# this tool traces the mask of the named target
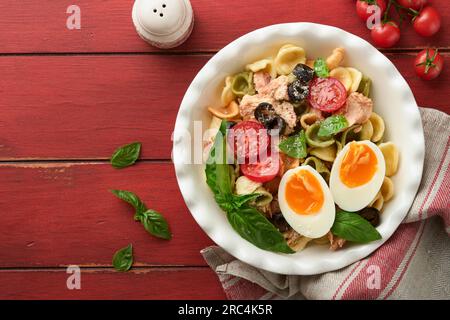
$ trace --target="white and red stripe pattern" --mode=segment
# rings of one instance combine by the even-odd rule
[[[450,116],[437,110],[421,108],[422,121],[424,127],[426,150],[424,172],[419,190],[411,208],[403,223],[386,243],[368,257],[338,271],[312,276],[284,276],[257,269],[246,264],[225,253],[221,248],[211,246],[201,251],[205,259],[218,275],[226,294],[229,299],[339,299],[448,299],[450,290],[450,168]]]

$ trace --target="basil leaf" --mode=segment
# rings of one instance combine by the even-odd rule
[[[157,237],[168,240],[172,237],[171,233],[169,229],[169,226],[166,220],[159,212],[152,210],[148,210],[142,214],[140,220],[146,230],[151,234]]]
[[[331,231],[334,235],[352,242],[365,243],[381,239],[382,238],[376,228],[372,226],[369,222],[362,217],[356,213],[348,212],[342,210],[337,212],[334,223],[331,229]]]
[[[289,156],[293,158],[304,158],[307,156],[306,141],[305,133],[302,129],[298,134],[291,136],[284,140],[279,143],[279,149],[283,152]]]
[[[130,204],[134,207],[135,211],[135,215],[134,219],[139,221],[139,215],[148,210],[145,204],[141,201],[137,195],[132,192],[124,190],[110,190],[114,195],[120,199],[121,199]]]
[[[221,124],[220,128],[217,134],[213,145],[210,151],[209,157],[207,161],[205,170],[206,176],[206,181],[208,185],[215,194],[221,193],[230,194],[232,193],[231,180],[232,170],[231,166],[227,164],[226,159],[226,131],[227,123],[224,119]]]
[[[323,121],[321,123],[318,132],[318,137],[329,137],[338,133],[344,129],[348,127],[348,122],[344,115],[334,115],[327,118]]]
[[[238,196],[232,193],[232,167],[226,163],[226,131],[227,123],[224,119],[221,124],[219,131],[217,134],[207,162],[205,171],[207,183],[214,194],[214,197],[221,209],[227,213],[227,217],[234,230],[245,239],[259,248],[276,252],[291,253],[295,253],[287,244],[283,236],[256,208],[251,207],[246,203],[258,197],[258,193]]]
[[[261,196],[261,194],[259,193],[253,193],[251,194],[235,196],[233,198],[233,202],[237,208],[239,208],[250,201],[255,199]]]
[[[323,58],[319,58],[315,60],[314,65],[314,70],[317,76],[321,78],[325,78],[329,76],[329,70],[327,66],[326,62]]]
[[[229,222],[233,228],[239,235],[259,248],[270,251],[286,253],[295,253],[287,244],[282,234],[276,229],[274,225],[267,220],[257,209],[246,205],[239,210],[234,210],[227,213],[227,217]]]
[[[121,190],[110,190],[114,195],[132,205],[135,209],[134,221],[139,221],[143,224],[144,228],[151,234],[157,237],[169,240],[171,239],[171,235],[168,224],[164,217],[159,213],[153,210],[149,210],[145,204],[141,201],[137,195],[129,191]]]
[[[133,262],[132,244],[129,244],[128,246],[119,250],[114,254],[112,262],[113,266],[117,271],[124,272],[129,270],[130,269]]]
[[[141,143],[137,142],[122,146],[117,149],[112,156],[110,161],[113,167],[120,169],[120,168],[124,168],[131,165],[135,163],[139,156],[141,148]]]

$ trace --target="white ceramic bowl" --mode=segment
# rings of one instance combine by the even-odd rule
[[[393,233],[404,218],[413,201],[421,179],[424,157],[424,139],[420,115],[413,95],[407,83],[391,62],[375,48],[363,39],[335,27],[309,23],[290,23],[266,27],[247,34],[234,41],[221,50],[205,65],[192,82],[184,97],[176,120],[173,147],[173,159],[180,190],[190,211],[195,219],[212,240],[235,257],[253,266],[277,273],[287,274],[308,275],[321,273],[339,269],[366,257],[385,242]],[[228,223],[225,214],[217,205],[205,181],[204,165],[184,164],[189,162],[192,145],[186,137],[186,129],[193,136],[195,120],[203,121],[203,130],[207,129],[211,118],[206,106],[218,104],[220,100],[220,93],[225,77],[243,70],[245,65],[258,59],[276,54],[278,48],[287,43],[293,43],[305,48],[308,57],[326,57],[336,47],[344,47],[346,51],[345,65],[355,67],[373,80],[372,95],[375,105],[374,110],[385,119],[387,140],[394,142],[398,147],[400,154],[399,170],[393,178],[395,189],[395,196],[384,208],[380,224],[377,228],[382,236],[381,240],[367,244],[358,244],[346,245],[343,249],[333,252],[326,246],[311,245],[304,250],[295,254],[279,254],[259,249],[239,236]]]

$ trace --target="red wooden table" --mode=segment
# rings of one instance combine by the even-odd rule
[[[283,1],[235,0],[218,1],[192,0],[196,18],[195,30],[188,42],[172,51],[161,51],[149,46],[138,37],[131,22],[132,0],[40,0],[2,1],[0,6],[0,298],[128,299],[225,298],[218,281],[198,252],[212,242],[191,218],[179,192],[170,159],[171,133],[182,96],[196,73],[215,52],[238,36],[260,27],[281,22],[307,21],[334,25],[369,40],[369,34],[355,13],[353,0]],[[443,0],[431,0],[442,14],[443,26],[439,34],[427,39],[416,36],[411,28],[405,28],[399,46],[383,51],[394,63],[409,83],[419,104],[450,112],[448,99],[450,74],[450,2]],[[140,224],[133,222],[131,209],[107,192],[112,188],[132,190],[141,196],[149,206],[164,213],[170,223],[174,236],[170,243],[148,236]],[[448,66],[437,81],[423,82],[415,76],[412,65],[415,54],[428,45],[439,47]],[[132,141],[143,141],[142,159],[135,166],[122,170],[114,170],[107,161],[115,147]],[[132,242],[135,249],[135,265],[129,273],[118,273],[110,266],[114,251]],[[81,10],[81,30],[70,30],[66,28],[67,6],[77,4]],[[79,265],[81,269],[81,290],[67,290],[67,265]]]

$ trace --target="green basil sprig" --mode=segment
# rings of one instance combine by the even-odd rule
[[[135,163],[139,156],[141,148],[141,143],[137,142],[133,142],[135,143],[128,144],[120,147],[116,150],[112,156],[110,161],[113,167],[120,169],[120,168],[124,168],[131,165]]]
[[[316,75],[321,78],[325,78],[329,76],[329,70],[325,60],[323,58],[319,58],[315,60],[314,65],[314,70]]]
[[[208,185],[213,192],[215,199],[218,204],[227,214],[227,218],[230,224],[237,233],[242,237],[259,248],[270,251],[286,253],[295,253],[287,244],[282,234],[255,208],[248,205],[249,201],[260,195],[256,194],[240,196],[232,194],[232,185],[231,166],[226,163],[226,121],[222,121],[221,126],[209,155],[205,171]]]
[[[305,158],[307,155],[306,139],[304,130],[301,130],[298,134],[291,136],[284,140],[280,142],[279,147],[280,150],[289,156],[293,158]]]
[[[135,211],[134,219],[141,222],[146,230],[151,234],[157,237],[168,240],[171,239],[171,234],[168,223],[162,215],[156,211],[148,209],[146,205],[142,202],[138,196],[132,192],[124,190],[110,190],[114,195],[130,204],[134,207]]]
[[[382,238],[376,228],[372,226],[369,222],[362,217],[356,213],[349,212],[341,210],[336,213],[335,220],[330,232],[339,237],[352,242],[363,243],[367,243],[373,241],[378,240]]]
[[[132,243],[127,246],[119,250],[114,254],[112,262],[113,266],[117,271],[124,272],[128,271],[131,268],[133,261]]]
[[[318,132],[318,137],[329,137],[338,133],[344,129],[348,127],[348,122],[344,115],[334,115],[327,118],[323,121],[320,124],[320,126]]]

